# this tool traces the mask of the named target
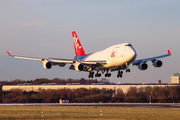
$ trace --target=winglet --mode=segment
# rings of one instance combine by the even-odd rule
[[[7,51],[7,53],[10,57],[12,55]]]
[[[168,54],[171,54],[170,50],[168,50]]]

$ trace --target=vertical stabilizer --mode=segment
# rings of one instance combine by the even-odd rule
[[[82,47],[78,37],[77,36],[76,32],[74,30],[72,33],[74,46],[76,56],[86,55],[85,54],[85,53]]]

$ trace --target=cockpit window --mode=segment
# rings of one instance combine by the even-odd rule
[[[124,46],[133,46],[131,44],[127,44]]]

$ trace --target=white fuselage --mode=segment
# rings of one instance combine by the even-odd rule
[[[114,45],[104,50],[96,52],[91,54],[87,57],[84,60],[84,61],[105,60],[107,61],[107,64],[105,64],[104,63],[103,68],[120,67],[118,66],[128,65],[133,62],[136,58],[137,55],[135,49],[130,45],[132,44],[127,43],[124,43],[120,44]]]

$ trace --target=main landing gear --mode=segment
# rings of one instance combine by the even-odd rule
[[[101,77],[101,73],[98,73],[100,71],[97,70],[97,74],[96,72],[95,77]]]
[[[89,76],[89,78],[93,78],[94,76],[94,72],[89,72],[88,78]],[[97,73],[100,71],[96,71],[98,72],[95,74],[95,77],[101,77],[101,73]]]
[[[110,77],[111,75],[111,73],[108,73],[108,68],[107,71],[105,75],[105,77]]]
[[[130,69],[128,68],[123,68],[118,70],[117,78],[122,78],[123,72],[124,69],[126,72],[130,72]],[[111,72],[110,74],[108,69],[104,70],[102,70],[102,74],[103,73],[106,71],[105,77],[110,77],[111,76]],[[93,78],[94,76],[94,72],[90,71],[88,76],[89,78]],[[101,77],[101,72],[100,74],[98,69],[97,72],[95,75],[95,77]]]
[[[89,73],[88,77],[91,78],[93,78],[94,74],[94,72],[89,72]]]
[[[118,71],[117,78],[120,78],[118,77],[122,78],[123,71],[119,70]],[[126,72],[130,72],[130,69],[128,68],[127,67]]]
[[[122,78],[123,71],[120,71],[119,69],[117,76],[118,79],[119,77]]]

